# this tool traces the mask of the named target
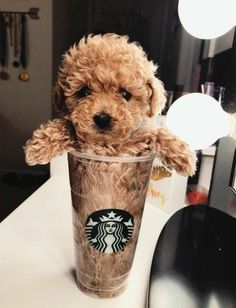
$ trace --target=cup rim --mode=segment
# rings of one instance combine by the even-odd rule
[[[114,162],[124,162],[122,163],[129,162],[138,162],[149,161],[154,160],[155,156],[155,154],[154,152],[150,152],[150,154],[146,156],[110,156],[91,154],[83,153],[76,151],[72,151],[67,154],[70,154],[76,157],[77,158],[88,159],[94,161]]]

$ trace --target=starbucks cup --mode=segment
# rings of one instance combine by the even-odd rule
[[[72,202],[73,220],[73,229],[75,253],[76,273],[77,284],[81,291],[90,295],[105,298],[117,296],[124,290],[127,284],[130,270],[132,265],[139,233],[148,185],[154,157],[153,155],[140,157],[117,157],[90,155],[74,152],[70,152],[68,156]]]

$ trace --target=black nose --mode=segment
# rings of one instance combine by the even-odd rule
[[[106,114],[97,114],[93,117],[94,123],[95,121],[96,126],[102,129],[108,128],[110,125],[112,117]]]

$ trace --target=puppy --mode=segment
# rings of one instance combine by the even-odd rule
[[[155,75],[157,67],[153,62],[149,61],[141,46],[134,42],[129,42],[128,37],[114,34],[107,34],[103,35],[91,35],[83,38],[66,52],[58,76],[58,80],[55,87],[54,96],[55,105],[60,117],[40,126],[33,134],[32,139],[27,141],[25,148],[26,162],[31,165],[48,163],[54,156],[75,150],[81,152],[89,154],[120,156],[139,156],[148,155],[152,150],[162,160],[163,164],[183,175],[193,175],[195,170],[196,158],[195,154],[188,145],[165,128],[157,128],[155,122],[155,117],[163,109],[166,100],[163,84]]]

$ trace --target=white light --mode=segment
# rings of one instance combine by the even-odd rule
[[[231,30],[232,27],[236,25],[236,0],[179,0],[178,9],[179,17],[182,24],[186,31],[190,33],[193,36],[202,39],[212,39],[220,36]]]
[[[206,303],[207,307],[208,308],[220,308],[222,307],[220,301],[218,299],[217,295],[213,294],[210,294],[210,295]]]
[[[163,275],[156,278],[150,286],[150,307],[167,308],[174,307],[179,306],[177,307],[182,307],[195,308],[199,307],[195,294],[193,292],[186,283],[182,277],[175,274],[176,275]],[[175,304],[178,303],[178,305]]]
[[[171,131],[189,144],[191,148],[197,150],[205,148],[216,142],[219,138],[230,135],[233,129],[233,118],[223,110],[219,102],[210,96],[205,94],[197,93],[191,93],[183,96],[176,100],[171,106],[166,116],[166,125]]]

